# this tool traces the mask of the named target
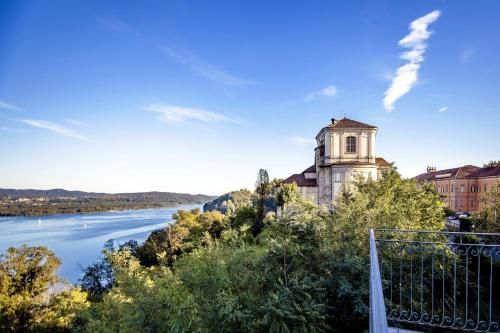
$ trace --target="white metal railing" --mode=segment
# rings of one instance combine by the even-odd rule
[[[378,258],[374,233],[374,229],[370,229],[370,239],[370,314],[369,333],[388,333],[388,327],[384,301],[384,297]]]

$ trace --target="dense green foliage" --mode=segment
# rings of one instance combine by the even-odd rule
[[[91,306],[75,313],[72,329],[77,332],[340,332],[362,332],[368,327],[368,229],[380,227],[437,230],[443,227],[443,206],[434,190],[426,185],[421,186],[412,180],[404,180],[392,169],[377,181],[360,179],[350,188],[346,188],[335,203],[336,210],[332,212],[303,199],[294,185],[282,185],[276,196],[276,202],[282,207],[279,219],[263,214],[258,200],[238,208],[230,215],[215,211],[202,213],[198,210],[180,211],[174,216],[174,223],[154,233],[141,245],[129,243],[115,249],[108,247],[104,252],[103,261],[89,268],[87,278],[81,284],[88,293]],[[257,183],[257,197],[270,197],[269,180],[262,174]]]
[[[254,193],[246,189],[241,189],[241,190],[229,192],[209,202],[204,204],[203,209],[205,211],[210,211],[217,210],[229,216],[233,215],[236,211],[242,207],[251,206],[255,198]]]
[[[482,205],[483,207],[481,211],[473,215],[472,220],[476,227],[476,231],[500,233],[500,184],[497,183],[491,187],[486,193],[482,200]]]
[[[255,233],[255,225],[262,213],[256,200],[256,206],[241,206],[230,216],[214,211],[202,213],[198,210],[177,212],[175,222],[164,230],[153,233],[143,245],[108,253],[108,259],[115,273],[114,285],[101,300],[80,314],[78,330],[82,332],[135,331],[160,332],[308,332],[344,331],[361,332],[367,328],[368,308],[368,229],[380,227],[412,229],[440,230],[443,225],[443,205],[432,187],[418,185],[415,181],[403,179],[392,169],[377,181],[360,179],[350,189],[346,189],[335,203],[336,209],[333,213],[302,199],[295,185],[283,185],[275,200],[283,208],[280,220],[264,217],[259,232]],[[256,187],[269,183],[262,174]],[[261,188],[261,194],[269,196],[269,190]]]
[[[19,248],[9,248],[5,254],[0,256],[0,332],[62,332],[69,331],[74,315],[88,306],[85,293],[76,288],[66,286],[62,284],[56,285],[59,281],[54,273],[61,263],[51,251],[44,247],[29,247],[23,246]],[[57,286],[63,291],[55,292]]]

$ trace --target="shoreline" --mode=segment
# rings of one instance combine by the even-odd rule
[[[25,218],[34,217],[39,217],[60,215],[83,214],[87,215],[99,213],[115,212],[124,211],[131,211],[149,209],[173,208],[178,206],[191,205],[204,205],[204,203],[198,202],[191,203],[182,203],[159,205],[149,205],[142,207],[117,208],[109,209],[83,211],[63,212],[59,212],[47,214],[20,214],[0,215],[0,219],[4,218],[21,217],[27,217]]]

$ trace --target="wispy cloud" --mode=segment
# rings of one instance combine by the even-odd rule
[[[440,112],[445,112],[449,109],[445,106],[441,108],[437,111]]]
[[[245,85],[254,83],[253,81],[240,78],[216,67],[206,62],[200,57],[190,50],[174,47],[168,43],[151,38],[127,23],[115,17],[103,17],[99,19],[103,26],[112,31],[123,33],[139,38],[144,42],[150,44],[152,48],[166,53],[170,59],[187,68],[194,73],[216,82],[231,86]]]
[[[5,132],[14,133],[26,133],[27,131],[23,129],[20,129],[8,127],[2,126],[0,129],[1,130]]]
[[[245,85],[253,83],[252,81],[237,77],[215,67],[205,62],[195,54],[186,50],[180,50],[169,47],[164,47],[163,49],[170,58],[189,69],[194,73],[202,76],[219,83],[232,86]]]
[[[309,94],[303,99],[306,101],[311,101],[321,97],[331,97],[336,95],[337,94],[337,90],[336,86],[332,85],[331,85],[324,88]]]
[[[294,136],[286,139],[295,144],[300,145],[315,145],[316,143],[316,141],[315,140],[297,136]]]
[[[65,121],[70,124],[78,126],[88,126],[88,123],[82,121],[71,119],[66,119]]]
[[[209,123],[224,122],[240,123],[242,121],[225,115],[208,111],[201,109],[190,108],[172,105],[155,104],[143,108],[143,110],[160,113],[158,119],[166,123],[195,122]]]
[[[426,40],[431,36],[432,32],[428,30],[428,26],[439,18],[440,14],[440,10],[436,10],[411,22],[410,27],[410,33],[398,42],[400,46],[409,50],[401,54],[400,58],[408,62],[397,69],[396,73],[391,85],[384,94],[383,103],[385,109],[389,112],[393,110],[395,102],[410,91],[417,81],[418,77],[418,72],[424,59],[423,56],[427,47]]]
[[[88,142],[95,142],[87,137],[79,134],[70,129],[58,124],[51,122],[42,120],[22,119],[20,121],[32,127],[44,129],[57,134],[60,135],[77,139]]]
[[[20,109],[20,108],[14,105],[8,103],[1,100],[0,101],[0,109],[3,109],[16,111]]]

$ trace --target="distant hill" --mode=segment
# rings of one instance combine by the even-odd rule
[[[105,193],[76,191],[70,191],[62,189],[39,190],[33,189],[4,189],[0,188],[0,196],[9,196],[13,198],[20,198],[24,197],[29,198],[36,198],[40,197],[53,198],[60,198],[64,197],[73,198],[81,198],[85,197],[90,198],[114,198],[139,200],[144,199],[155,199],[173,202],[174,203],[204,203],[215,198],[216,197],[202,194],[193,194],[169,192],[158,192],[154,191],[150,192],[124,193]]]
[[[101,193],[78,191],[69,191],[62,189],[39,190],[29,189],[18,190],[16,189],[0,189],[0,216],[20,216],[45,215],[65,213],[77,213],[116,210],[168,207],[183,204],[203,204],[214,199],[214,196],[199,194],[192,194],[168,192],[149,192],[127,193]]]
[[[46,197],[50,198],[61,197],[94,197],[106,195],[105,193],[99,193],[79,191],[70,191],[62,189],[39,190],[33,189],[4,189],[0,188],[0,195],[4,195],[16,198],[25,197]]]

